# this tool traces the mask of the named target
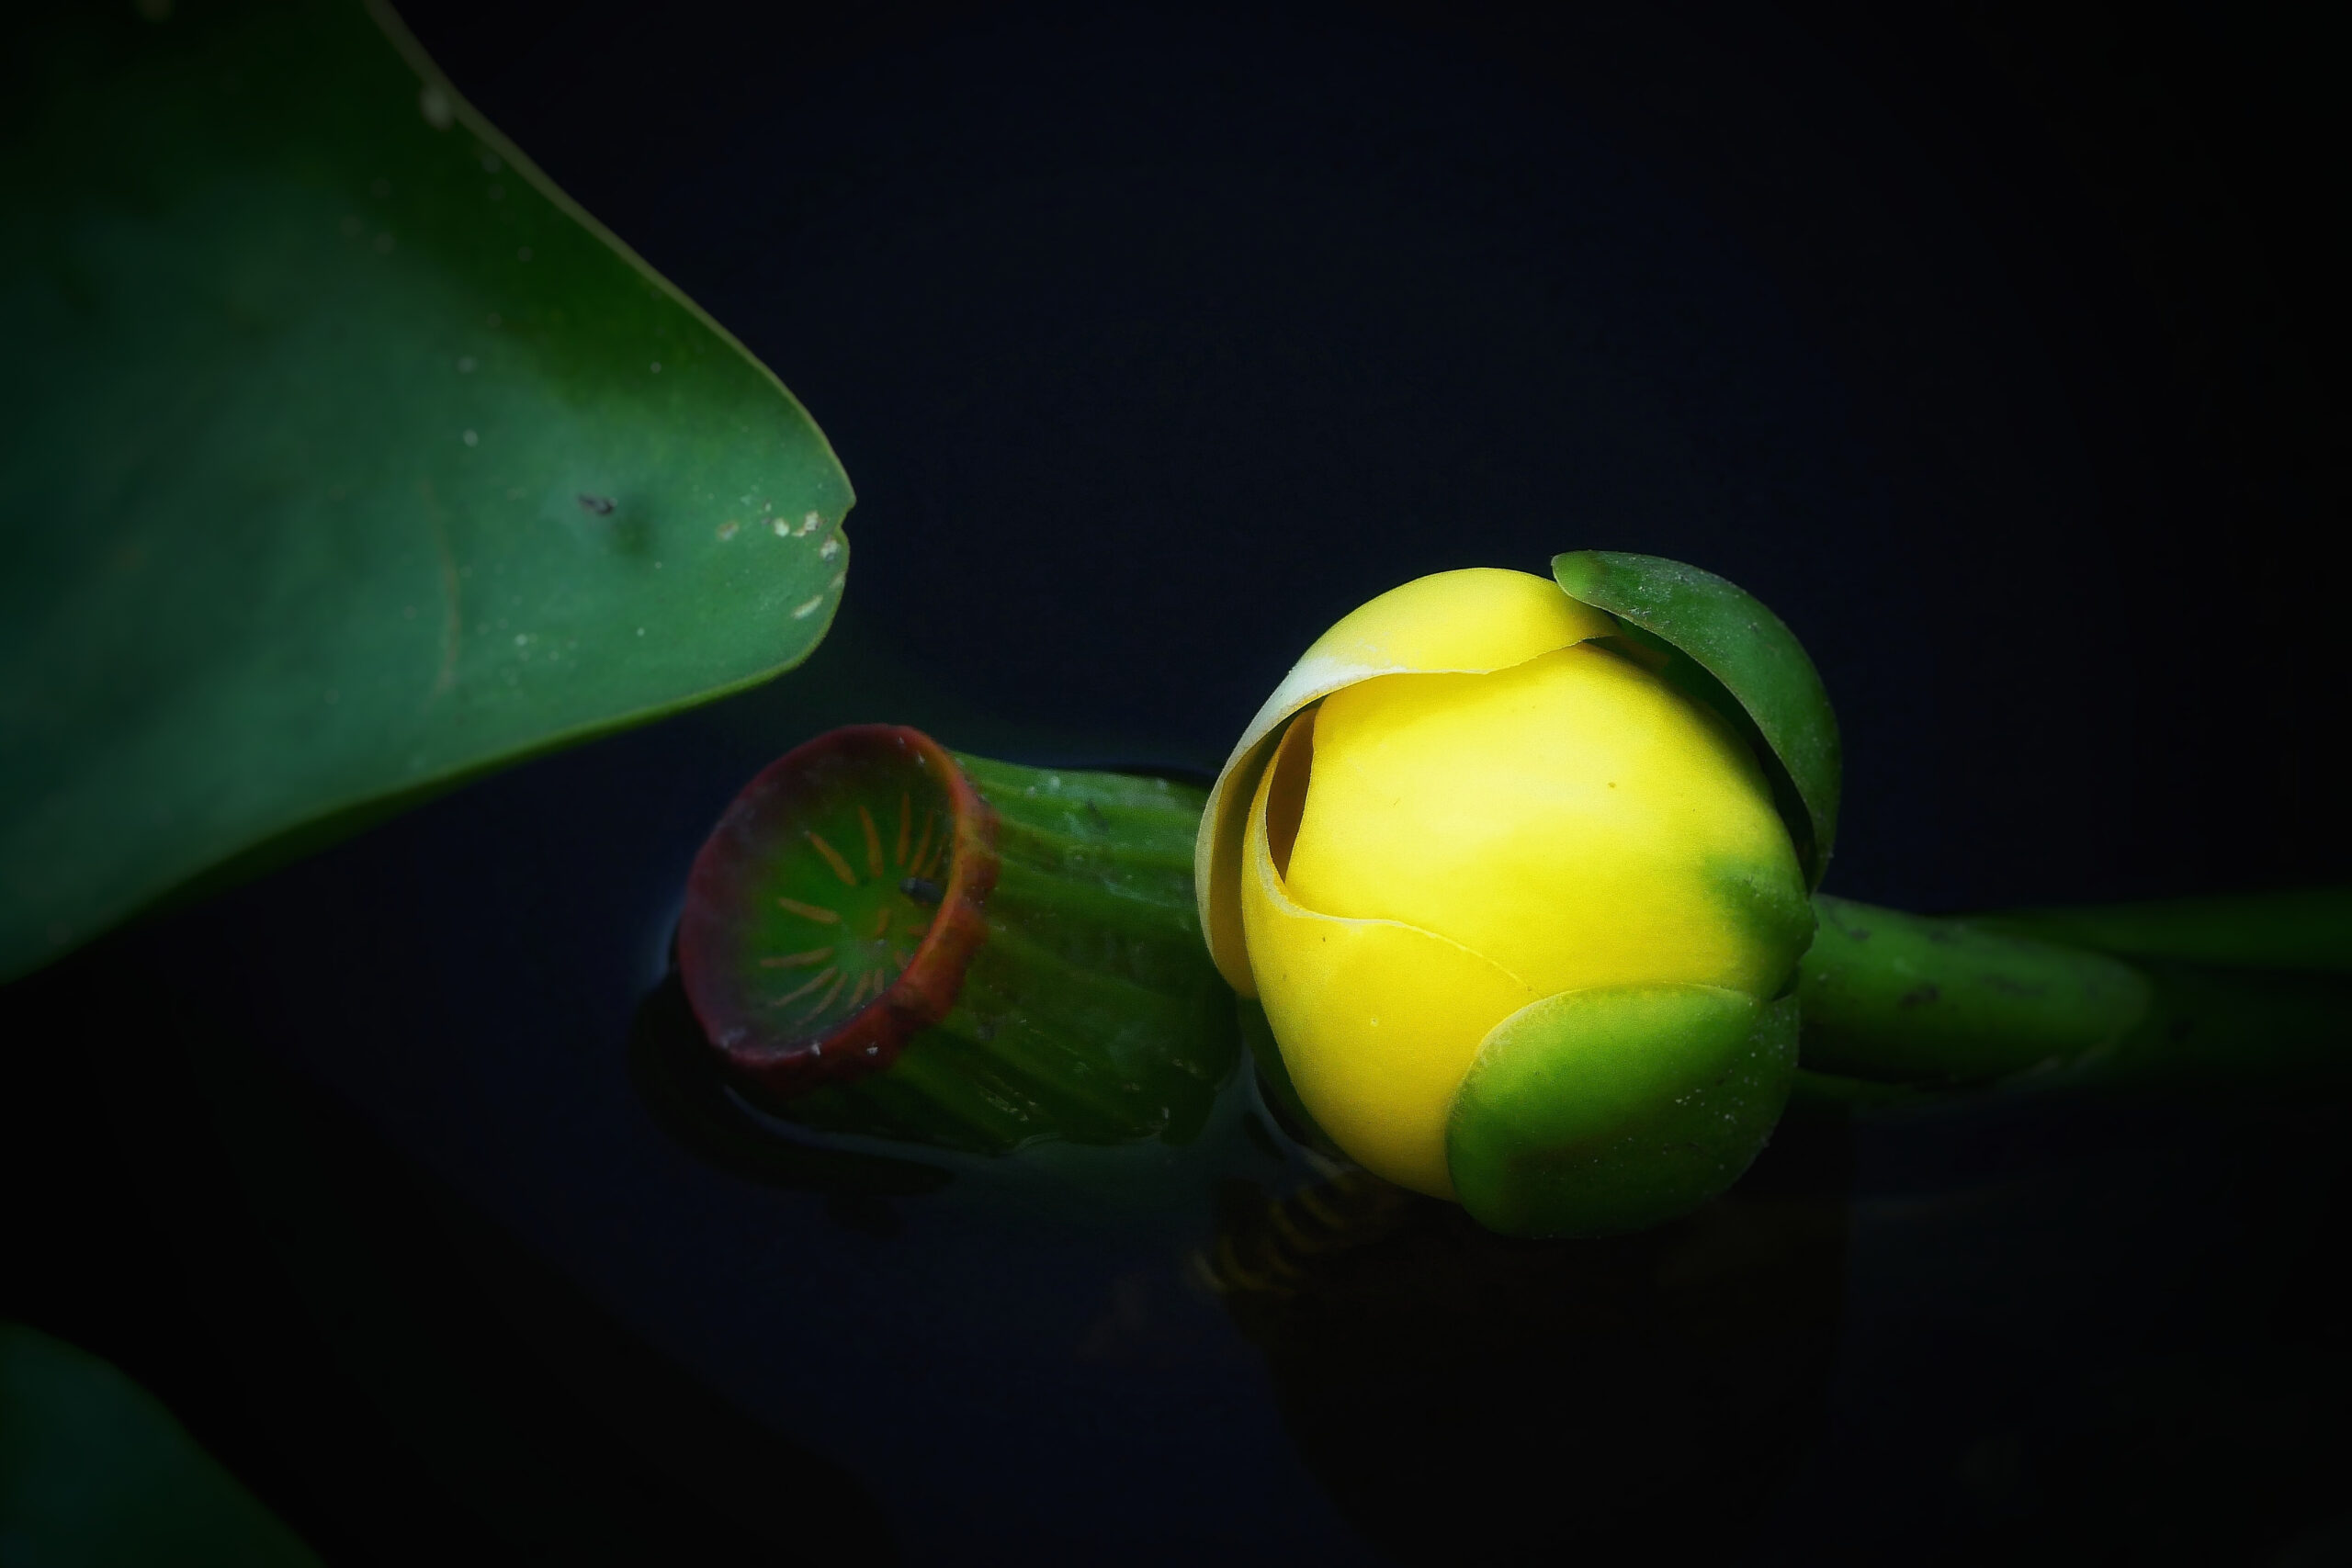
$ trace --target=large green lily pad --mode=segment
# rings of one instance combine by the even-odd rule
[[[192,1438],[166,1407],[112,1365],[22,1324],[0,1320],[0,1562],[52,1565],[56,1568],[130,1568],[164,1563],[188,1568],[318,1568],[318,1557]]]
[[[15,29],[0,156],[0,310],[8,339],[0,498],[0,978],[25,972],[222,863],[264,858],[494,764],[752,683],[802,660],[824,634],[844,581],[850,485],[820,432],[768,370],[567,199],[460,100],[390,16],[349,0],[59,6]]]

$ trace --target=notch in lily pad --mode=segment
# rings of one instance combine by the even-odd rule
[[[1835,715],[1817,671],[1798,638],[1769,607],[1729,581],[1683,562],[1627,552],[1586,550],[1557,554],[1551,562],[1555,580],[1571,598],[1613,615],[1633,650],[1651,656],[1667,680],[1712,708],[1746,736],[1764,768],[1810,889],[1818,888],[1833,848],[1839,803],[1841,751]]]

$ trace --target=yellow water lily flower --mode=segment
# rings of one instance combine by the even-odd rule
[[[1377,1176],[1429,1194],[1453,1198],[1469,1163],[1487,1209],[1514,1212],[1525,1181],[1639,1187],[1701,1144],[1717,1167],[1673,1179],[1716,1190],[1746,1166],[1778,1112],[1793,1063],[1793,1012],[1781,1001],[1814,926],[1804,873],[1756,750],[1724,718],[1670,682],[1611,615],[1574,600],[1548,578],[1484,568],[1420,578],[1363,604],[1314,643],[1254,719],[1216,781],[1195,848],[1202,925],[1219,969],[1238,992],[1261,999],[1297,1099],[1338,1146]],[[1747,1149],[1676,1131],[1699,1117],[1736,1129]]]

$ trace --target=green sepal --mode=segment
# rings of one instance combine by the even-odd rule
[[[1635,648],[1664,658],[1664,677],[1717,711],[1748,739],[1773,785],[1776,805],[1789,827],[1809,889],[1818,888],[1834,844],[1840,790],[1840,744],[1835,716],[1816,669],[1793,633],[1767,606],[1737,586],[1701,569],[1660,558],[1621,551],[1566,552],[1552,558],[1554,579],[1570,597],[1614,615]]]
[[[1460,1202],[1480,1224],[1503,1234],[1542,1236],[1591,1235],[1636,1230],[1681,1215],[1731,1186],[1764,1147],[1788,1098],[1795,1070],[1798,1019],[1794,998],[1768,1003],[1736,991],[1696,984],[1600,988],[1563,993],[1523,1007],[1489,1031],[1451,1109],[1447,1135],[1448,1164]]]

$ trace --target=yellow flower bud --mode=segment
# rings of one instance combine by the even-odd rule
[[[1535,1092],[1585,1096],[1589,1105],[1543,1114],[1592,1120],[1604,1101],[1640,1121],[1645,1094],[1679,1106],[1729,1071],[1723,1027],[1688,1043],[1673,1023],[1694,1005],[1737,1032],[1786,988],[1813,927],[1803,872],[1757,755],[1732,728],[1641,661],[1609,615],[1572,600],[1550,579],[1476,569],[1422,578],[1370,602],[1317,639],[1246,733],[1213,793],[1196,852],[1203,924],[1218,965],[1236,988],[1261,998],[1297,1097],[1327,1134],[1370,1171],[1420,1192],[1453,1197],[1448,1120],[1481,1052],[1578,1012],[1562,998],[1607,999],[1616,1021],[1558,1044]],[[1626,1032],[1627,1007],[1661,1022]]]

